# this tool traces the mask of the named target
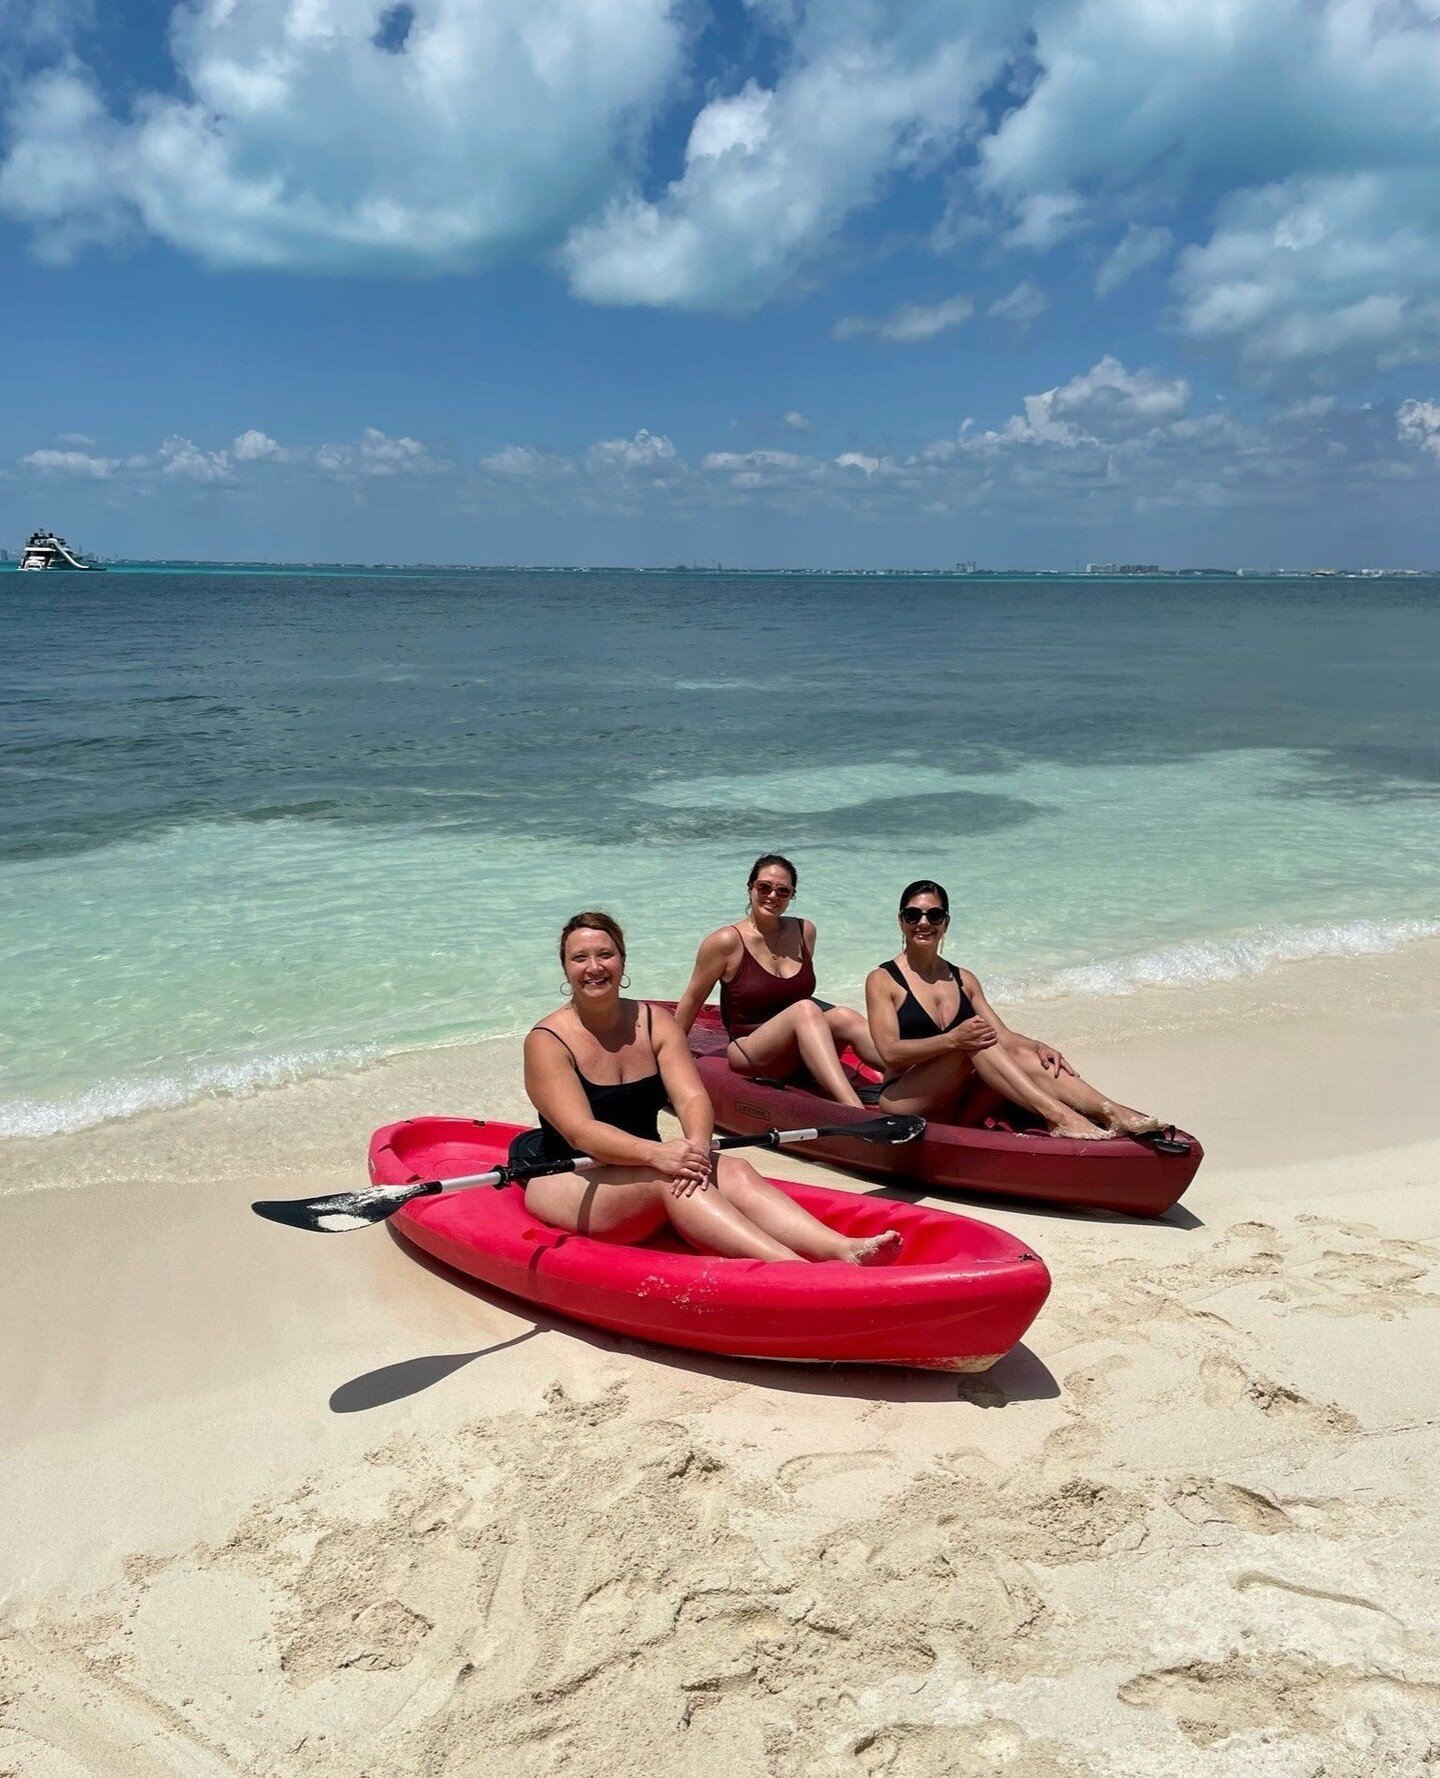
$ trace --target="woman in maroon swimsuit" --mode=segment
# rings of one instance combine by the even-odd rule
[[[819,1090],[840,1103],[858,1106],[861,1102],[839,1062],[839,1050],[849,1043],[872,1067],[880,1064],[865,1018],[858,1011],[817,1001],[814,966],[815,930],[812,922],[784,914],[799,885],[795,866],[777,853],[758,858],[748,877],[749,911],[744,920],[713,932],[701,943],[690,982],[676,1007],[676,1020],[686,1033],[717,982],[721,985],[721,1014],[731,1039],[726,1056],[732,1069],[749,1077],[787,1078],[803,1065]]]

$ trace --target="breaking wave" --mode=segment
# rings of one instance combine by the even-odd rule
[[[1148,987],[1199,985],[1258,975],[1278,964],[1328,958],[1356,957],[1386,953],[1417,941],[1440,936],[1440,921],[1413,919],[1382,920],[1362,919],[1346,923],[1300,927],[1269,926],[1249,928],[1222,937],[1192,941],[1103,962],[1075,965],[1050,972],[1012,976],[996,984],[996,994],[1019,1000],[1036,1000],[1070,996],[1117,997]]]

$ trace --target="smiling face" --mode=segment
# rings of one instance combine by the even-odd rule
[[[790,874],[783,864],[768,863],[761,867],[749,889],[751,915],[761,918],[777,918],[785,913],[795,892],[795,886]]]
[[[571,932],[566,939],[564,954],[564,972],[576,1003],[594,1005],[619,995],[626,958],[612,935],[601,928],[581,927]]]
[[[939,896],[928,890],[918,890],[908,897],[899,914],[900,931],[907,949],[919,956],[935,955],[948,926],[949,917]]]

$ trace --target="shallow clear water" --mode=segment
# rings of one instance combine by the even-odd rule
[[[702,933],[743,909],[743,877],[756,852],[774,847],[798,859],[804,910],[819,922],[821,991],[850,997],[870,965],[895,947],[894,900],[907,877],[944,880],[958,911],[950,948],[1001,993],[1119,992],[1145,981],[1216,979],[1287,957],[1383,948],[1440,928],[1435,838],[1440,582],[1240,581],[1206,583],[500,575],[368,577],[122,573],[96,581],[0,576],[8,649],[0,674],[0,1133],[41,1132],[412,1046],[519,1029],[558,998],[553,933],[578,905],[608,905],[630,928],[636,989],[674,995]]]

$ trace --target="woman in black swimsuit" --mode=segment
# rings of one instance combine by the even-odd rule
[[[937,882],[922,879],[907,886],[899,904],[903,952],[871,971],[865,986],[870,1027],[887,1072],[879,1103],[885,1111],[950,1119],[976,1082],[1042,1118],[1052,1134],[1087,1140],[1148,1133],[1161,1128],[1161,1121],[1107,1099],[1081,1079],[1054,1047],[1010,1030],[990,1006],[975,975],[946,961],[939,953],[949,921],[948,894]]]
[[[846,1239],[815,1218],[736,1155],[712,1154],[713,1113],[680,1028],[668,1012],[620,996],[626,955],[623,932],[610,915],[592,910],[572,917],[561,934],[560,955],[570,1001],[531,1029],[524,1046],[526,1090],[540,1116],[539,1154],[556,1160],[586,1154],[605,1164],[581,1175],[572,1171],[532,1180],[526,1190],[526,1207],[545,1222],[590,1236],[624,1242],[642,1241],[668,1220],[694,1246],[711,1254],[767,1260],[830,1259],[865,1265],[890,1256],[901,1238],[893,1230],[868,1240]],[[668,1099],[681,1125],[683,1135],[662,1141],[656,1117]]]

